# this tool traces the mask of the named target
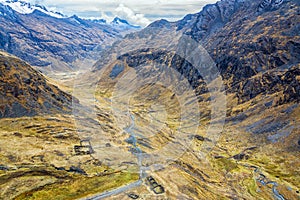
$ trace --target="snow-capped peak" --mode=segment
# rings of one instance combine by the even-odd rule
[[[136,26],[132,25],[125,20],[118,17],[113,18],[115,19],[110,23],[113,27],[114,26],[121,28],[140,28],[140,26]]]
[[[0,3],[4,4],[2,5],[7,5],[17,12],[23,14],[28,14],[32,13],[36,10],[40,11],[44,13],[53,17],[60,18],[62,18],[67,17],[62,14],[58,12],[48,10],[46,7],[42,6],[37,4],[33,5],[29,3],[24,1],[14,0],[0,0]]]
[[[129,25],[129,23],[125,20],[118,18],[120,17],[115,17],[113,21],[112,20],[111,24],[118,25]]]

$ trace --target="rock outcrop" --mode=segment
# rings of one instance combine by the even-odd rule
[[[199,41],[202,40],[220,29],[228,22],[232,19],[234,14],[239,10],[243,8],[245,3],[243,0],[225,0],[227,1],[222,0],[224,1],[219,1],[215,4],[208,5],[204,7],[202,11],[195,15],[194,18],[195,18],[193,23],[187,27],[185,33],[192,36],[195,40]],[[187,20],[188,19],[184,19],[180,21],[179,20],[178,25],[184,23],[182,22]]]
[[[259,6],[258,11],[266,11],[274,9],[278,9],[280,6],[284,1],[285,0],[264,0]]]

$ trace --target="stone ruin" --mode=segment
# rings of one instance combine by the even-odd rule
[[[156,194],[163,194],[165,191],[164,187],[158,184],[155,179],[151,176],[148,176],[146,179],[149,185],[151,190]]]
[[[90,140],[81,140],[80,143],[80,145],[76,145],[74,146],[74,150],[76,155],[90,155],[94,153],[94,151],[91,144]]]

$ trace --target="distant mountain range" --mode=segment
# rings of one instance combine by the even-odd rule
[[[38,4],[31,4],[31,3],[20,0],[0,0],[1,4],[9,6],[11,8],[15,11],[21,14],[30,14],[37,10],[38,11],[45,13],[47,15],[57,18],[69,18],[68,16],[56,11],[48,9],[48,8],[42,5]],[[107,20],[99,18],[100,19],[94,18],[96,19],[85,19],[95,22],[116,26],[121,26],[125,28],[131,27],[134,28],[142,28],[139,26],[131,25],[125,20],[118,17],[115,17],[111,22],[107,22]]]
[[[108,23],[104,20],[100,19],[90,20],[92,19],[83,19],[75,15],[68,17],[54,11],[50,11],[45,7],[37,4],[33,5],[22,1],[14,0],[9,1],[0,1],[0,49],[8,52],[19,57],[34,66],[39,67],[44,71],[50,70],[57,71],[65,71],[72,70],[78,67],[82,61],[86,59],[93,60],[93,54],[110,45],[115,41],[122,38],[127,33],[139,30],[140,27],[131,25],[125,20],[116,17],[112,22]]]

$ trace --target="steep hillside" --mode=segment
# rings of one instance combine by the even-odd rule
[[[62,113],[70,113],[72,105],[72,96],[62,91],[54,85],[49,84],[44,76],[39,72],[35,70],[28,64],[15,57],[0,51],[0,97],[1,101],[0,114],[0,118],[9,117],[34,116],[39,114]]]

